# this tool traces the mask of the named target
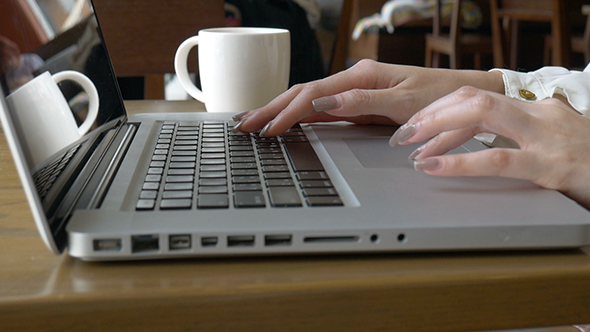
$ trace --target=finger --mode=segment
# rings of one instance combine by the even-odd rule
[[[390,118],[393,122],[398,124],[406,122],[413,112],[410,112],[409,107],[403,107],[403,103],[407,100],[401,96],[398,87],[386,89],[353,89],[334,95],[321,98],[313,101],[316,111],[324,111],[332,115],[345,118],[354,117],[358,117],[364,115],[376,115]],[[329,105],[324,109],[318,109],[317,104],[322,105]]]
[[[516,104],[507,97],[494,93],[480,90],[470,87],[463,87],[456,92],[437,101],[418,113],[396,132],[390,144],[408,144],[423,141],[437,135],[442,132],[472,127],[474,131],[495,133],[513,139],[518,143],[522,142],[521,133],[529,128],[534,119],[525,108],[529,105],[523,102]],[[400,135],[403,140],[399,141]]]
[[[460,146],[475,136],[478,132],[474,131],[473,128],[465,128],[439,134],[417,149],[410,155],[410,159],[415,160],[419,160],[434,156],[442,155]]]
[[[536,182],[541,178],[542,170],[535,154],[527,151],[512,149],[493,148],[482,151],[464,154],[456,154],[425,158],[415,162],[414,166],[417,170],[421,170],[431,175],[444,176],[498,176],[528,180]]]
[[[379,69],[385,66],[376,62],[363,60],[351,68],[324,79],[300,85],[296,85],[264,107],[250,112],[242,118],[240,129],[244,131],[256,131],[272,120],[272,127],[267,129],[267,135],[272,136],[283,132],[308,115],[315,113],[312,101],[322,97],[335,95],[353,89],[376,89],[387,83],[391,84],[391,79],[386,81],[381,78],[383,70]]]

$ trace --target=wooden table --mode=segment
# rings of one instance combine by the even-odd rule
[[[0,139],[0,331],[230,331],[473,331],[558,325],[590,322],[590,257],[581,250],[536,252],[438,253],[204,259],[107,263],[86,263],[64,255],[54,256],[41,241],[35,227],[3,135]],[[204,109],[198,102],[137,101],[127,103],[130,113],[150,111],[191,111]]]

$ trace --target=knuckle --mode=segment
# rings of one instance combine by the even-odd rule
[[[371,95],[369,91],[361,89],[351,89],[353,90],[349,90],[349,95],[348,93],[351,102],[356,105],[363,104],[370,104],[371,99]]]
[[[494,110],[496,105],[496,101],[494,97],[491,95],[487,93],[479,93],[481,94],[474,95],[472,99],[473,107],[476,109],[484,112]]]
[[[369,59],[363,59],[359,61],[353,66],[354,69],[362,71],[370,71],[374,69],[377,65],[377,63],[375,60]]]
[[[455,92],[455,94],[456,96],[464,98],[469,98],[474,96],[477,95],[480,90],[474,87],[470,86],[464,86],[460,88]]]
[[[512,162],[512,157],[510,153],[506,150],[502,149],[493,149],[489,151],[491,151],[490,162],[493,169],[497,169],[499,174],[500,174],[510,166]]]

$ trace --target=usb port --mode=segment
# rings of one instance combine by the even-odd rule
[[[191,235],[185,234],[187,235],[170,235],[169,238],[169,249],[171,250],[175,250],[190,249],[191,247]]]
[[[217,245],[218,241],[218,237],[214,236],[209,236],[211,237],[202,237],[201,240],[201,246],[204,247],[214,247]]]
[[[97,239],[93,241],[93,245],[94,251],[120,251],[122,248],[122,243],[121,239]]]
[[[227,239],[227,246],[229,247],[244,246],[254,246],[255,240],[255,236],[253,235],[240,235],[236,236],[228,236]]]
[[[132,244],[132,253],[151,252],[159,250],[159,237],[156,235],[139,235],[137,236],[132,236],[131,240]]]
[[[277,234],[275,235],[265,235],[265,246],[288,246],[292,244],[292,235],[288,234]]]

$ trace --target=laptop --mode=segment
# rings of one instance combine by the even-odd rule
[[[17,119],[22,110],[9,108],[6,99],[13,91],[7,74],[1,77],[0,113],[3,129],[39,232],[50,250],[89,261],[227,256],[479,250],[520,250],[582,247],[589,243],[590,213],[556,191],[542,189],[527,181],[499,178],[449,178],[433,177],[414,170],[408,158],[415,146],[389,147],[388,140],[396,128],[387,126],[363,126],[344,123],[300,124],[275,139],[232,131],[231,113],[192,113],[148,114],[127,116],[95,15],[91,14],[68,31],[69,43],[57,36],[45,44],[27,52],[42,54],[51,71],[74,69],[87,75],[97,88],[100,99],[99,115],[91,131],[33,166],[24,156],[30,151]],[[0,31],[0,35],[22,37],[29,25],[14,19],[10,31]],[[478,141],[472,140],[450,153],[466,153],[488,148]],[[78,109],[84,109],[84,98],[80,94],[63,92]]]

